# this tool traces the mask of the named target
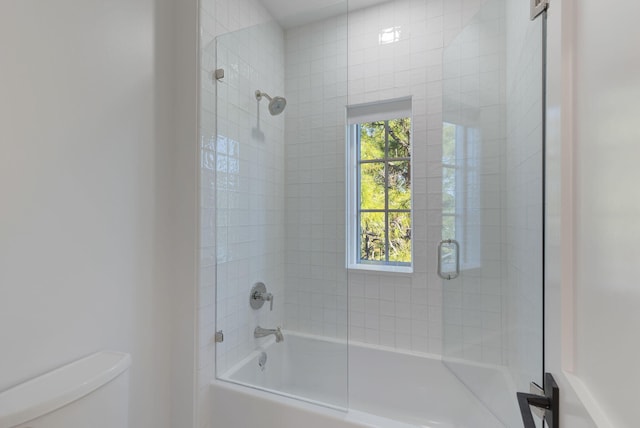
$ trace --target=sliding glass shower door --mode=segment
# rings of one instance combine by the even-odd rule
[[[443,59],[442,241],[439,247],[439,268],[443,289],[443,353],[445,363],[472,392],[508,427],[521,426],[515,391],[529,391],[530,381],[542,386],[543,364],[543,82],[543,19],[529,21],[528,1],[489,0],[445,51]]]

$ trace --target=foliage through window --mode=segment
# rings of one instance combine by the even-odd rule
[[[357,208],[354,213],[357,218],[357,264],[410,266],[412,259],[412,225],[411,122],[411,118],[404,117],[398,119],[367,122],[355,124],[352,134],[357,140],[356,146],[357,160]]]

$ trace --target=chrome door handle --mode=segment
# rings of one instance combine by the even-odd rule
[[[458,241],[451,239],[446,240],[442,240],[438,245],[438,259],[437,272],[439,277],[446,280],[450,280],[454,279],[458,277],[460,273],[460,262],[459,251],[460,247]],[[442,248],[443,244],[453,244],[455,248],[456,260],[455,267],[455,271],[453,272],[444,273],[442,270]]]

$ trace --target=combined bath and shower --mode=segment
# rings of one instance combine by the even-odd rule
[[[266,93],[256,89],[255,95],[257,100],[260,101],[264,97],[269,100],[269,106],[268,106],[270,114],[274,116],[279,114],[283,112],[286,106],[286,99],[283,97],[277,96],[273,98]]]

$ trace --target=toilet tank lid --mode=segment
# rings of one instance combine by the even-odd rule
[[[47,373],[0,393],[0,428],[7,428],[16,426],[49,413],[83,397],[114,379],[129,368],[132,359],[129,354],[112,351],[102,351],[81,359]]]

